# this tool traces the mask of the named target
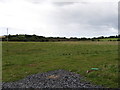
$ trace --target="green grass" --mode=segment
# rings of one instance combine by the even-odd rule
[[[2,43],[3,48],[2,53],[3,60],[2,61],[3,78],[2,78],[4,82],[15,81],[21,79],[27,76],[28,75],[49,71],[60,69],[69,70],[73,72],[75,72],[85,77],[85,79],[89,81],[94,84],[101,85],[105,85],[103,86],[108,87],[117,88],[118,86],[118,42],[99,42],[83,41],[85,42],[80,41],[82,42],[9,42],[8,44],[5,42]],[[87,74],[86,71],[91,69],[92,68],[99,68],[100,70],[92,72]],[[7,50],[8,47],[8,52]]]

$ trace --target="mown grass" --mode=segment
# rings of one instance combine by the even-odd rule
[[[2,43],[3,48],[2,53],[3,61],[2,65],[3,75],[3,80],[4,82],[15,81],[23,78],[27,76],[28,75],[49,71],[60,69],[71,70],[69,71],[75,72],[85,77],[85,79],[93,83],[93,84],[102,85],[105,87],[109,87],[116,88],[118,87],[118,42],[92,42],[86,41],[82,42],[83,41],[79,42],[9,42],[8,44],[5,42]],[[86,71],[89,70],[94,67],[100,69],[97,71],[95,71],[87,74]],[[8,47],[8,51],[7,49]]]

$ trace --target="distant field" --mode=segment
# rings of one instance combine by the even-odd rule
[[[98,39],[101,41],[107,41],[114,40],[118,40],[118,38],[105,38],[103,39]]]
[[[94,42],[90,41],[82,41],[80,42],[9,42],[8,44],[5,42],[3,42],[3,52],[2,50],[3,56],[3,63],[2,67],[3,71],[3,81],[13,81],[21,79],[28,75],[38,73],[43,72],[60,69],[69,70],[77,73],[85,77],[86,79],[95,84],[102,85],[104,85],[106,87],[113,87],[117,88],[118,86],[118,42],[114,41],[108,42],[109,41],[104,42],[100,41],[99,42],[95,41]],[[92,68],[99,68],[99,70],[87,74],[86,71],[91,69]],[[7,49],[8,47],[8,51]]]

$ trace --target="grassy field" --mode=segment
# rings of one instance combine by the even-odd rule
[[[98,40],[103,41],[108,41],[113,40],[111,41],[116,40],[118,40],[120,38],[106,38],[102,39],[98,39]]]
[[[2,43],[3,50],[2,53],[3,60],[2,60],[3,80],[3,81],[10,82],[8,81],[13,81],[21,79],[28,75],[54,70],[60,69],[69,70],[73,72],[75,72],[85,77],[85,79],[93,83],[94,84],[101,85],[105,85],[103,86],[108,87],[117,88],[118,86],[118,42],[114,41],[108,42],[109,41],[104,42],[100,41],[99,42],[95,41],[96,42],[88,41],[82,41],[80,42],[9,42],[8,44],[5,42]],[[98,71],[94,71],[90,73],[86,73],[86,71],[91,69],[92,68],[99,68],[99,70]],[[8,47],[8,51],[7,49]]]

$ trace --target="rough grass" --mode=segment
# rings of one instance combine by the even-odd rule
[[[3,81],[5,82],[18,80],[23,78],[28,75],[38,73],[55,70],[59,69],[63,69],[72,71],[78,73],[86,78],[86,80],[87,80],[95,84],[102,85],[106,87],[118,88],[118,42],[90,42],[86,41],[84,42],[9,42],[8,44],[5,42],[3,42],[3,52],[2,50],[3,62],[2,66],[3,72]],[[87,74],[86,71],[91,69],[92,68],[99,68],[99,70]],[[7,49],[8,47],[8,51]]]

